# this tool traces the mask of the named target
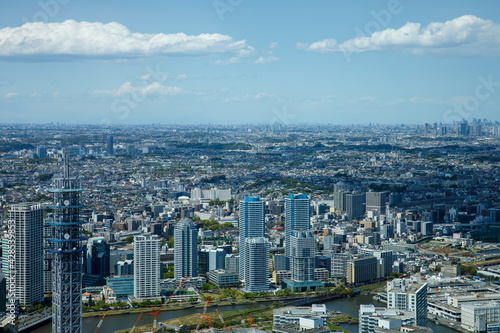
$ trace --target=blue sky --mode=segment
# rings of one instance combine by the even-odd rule
[[[123,124],[163,124],[327,123],[342,124],[451,122],[462,119],[484,118],[500,121],[500,3],[496,1],[414,1],[409,0],[371,1],[218,0],[198,1],[104,1],[42,0],[3,2],[0,7],[0,122],[45,123],[49,122]]]

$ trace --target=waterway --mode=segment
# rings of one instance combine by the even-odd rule
[[[330,301],[325,303],[329,310],[341,312],[357,318],[360,304],[372,304],[383,307],[386,306],[384,304],[374,301],[371,295],[360,295],[360,296],[344,298]],[[111,333],[117,330],[131,328],[140,314],[125,314],[123,315],[107,317],[99,330],[99,333]],[[184,309],[182,310],[167,311],[158,313],[158,320],[162,321],[183,316],[197,312],[201,312],[201,309]],[[93,333],[100,319],[96,317],[83,319],[83,333]],[[225,306],[217,308],[220,312],[234,310],[238,310],[252,307],[266,306],[258,303],[249,305]],[[428,322],[427,326],[433,329],[434,333],[451,333],[456,331],[446,327],[436,325],[432,322]],[[149,314],[144,314],[139,322],[138,326],[147,324],[152,322],[153,316]],[[49,324],[32,331],[35,333],[51,333],[51,325]],[[339,325],[343,328],[353,333],[357,333],[358,329],[357,325]],[[215,312],[215,308],[209,308],[207,312]]]

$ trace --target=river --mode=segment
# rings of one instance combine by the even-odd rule
[[[350,297],[329,301],[325,303],[328,309],[342,312],[357,318],[360,304],[373,304],[377,306],[385,306],[384,304],[374,301],[371,295],[360,295],[362,296]],[[126,315],[112,316],[107,317],[99,330],[99,333],[111,333],[115,331],[132,327],[139,314],[124,314]],[[160,312],[158,315],[158,320],[162,321],[190,314],[194,312],[201,312],[201,309],[188,309]],[[96,317],[91,318],[85,318],[83,321],[83,333],[93,333],[100,319]],[[238,310],[250,307],[263,306],[266,305],[256,303],[251,305],[222,306],[217,309],[221,312],[232,310]],[[456,331],[442,326],[438,326],[428,321],[428,327],[432,328],[435,333],[451,333]],[[147,324],[152,322],[153,316],[148,314],[144,314],[139,322],[138,326]],[[51,333],[51,325],[49,324],[32,331],[35,333]],[[358,329],[357,325],[339,325],[353,333],[357,333]],[[215,308],[209,308],[207,312],[215,312]]]

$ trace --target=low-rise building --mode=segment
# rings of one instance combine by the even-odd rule
[[[234,272],[232,272],[225,270],[219,269],[221,270],[212,270],[208,272],[208,278],[210,282],[214,284],[218,287],[221,288],[225,288],[229,287],[238,286],[239,284],[238,274]]]
[[[369,305],[360,305],[359,316],[359,333],[374,333],[376,328],[391,329],[395,329],[402,326],[415,325],[415,317],[412,311],[382,308],[377,308],[371,304]]]
[[[500,302],[478,302],[476,303],[472,303],[462,304],[461,309],[462,313],[461,320],[461,327],[469,331],[477,333],[488,332],[498,332],[500,329]]]

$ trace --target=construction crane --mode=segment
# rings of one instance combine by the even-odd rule
[[[177,292],[187,280],[189,277],[188,275],[179,285],[169,297],[165,303],[165,304],[169,303],[171,299]]]
[[[197,326],[195,332],[197,333],[199,332],[199,328],[200,326],[202,321],[204,320],[206,311],[209,304],[210,303],[210,299],[207,299],[204,307],[202,311],[202,313],[197,324]]]
[[[147,314],[152,314],[154,316],[153,327],[153,333],[156,333],[157,323],[157,316],[158,314],[165,305],[167,303],[163,303],[160,308],[157,310],[151,305],[149,305],[153,308],[154,312],[151,312]]]
[[[139,318],[138,316],[138,318],[135,322],[133,326],[130,331],[130,333],[133,333],[139,321],[143,314],[141,311]]]
[[[98,331],[102,324],[106,315],[107,314],[104,314],[98,324],[95,330],[94,329],[94,333],[96,333]]]
[[[217,308],[216,311],[218,315],[220,320],[225,328],[225,329],[227,333],[230,333],[230,331],[225,322],[222,316],[219,312]]]
[[[254,324],[253,323],[253,318],[252,318],[247,315],[247,320],[252,328],[254,333],[256,332],[256,329]]]
[[[182,286],[187,280],[190,277],[188,276],[183,280],[170,296],[166,301],[166,302],[161,305],[161,307],[157,310],[151,305],[152,309],[153,307],[154,312],[150,312],[147,314],[151,314],[154,316],[153,327],[153,333],[156,333],[157,323],[157,316],[158,314],[161,310],[171,299]],[[135,330],[135,324],[131,331],[132,333],[133,331],[134,328]],[[138,318],[137,322],[139,320]]]

